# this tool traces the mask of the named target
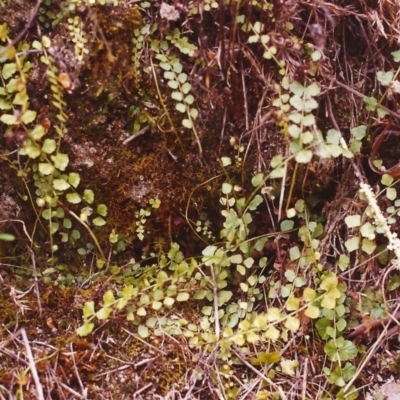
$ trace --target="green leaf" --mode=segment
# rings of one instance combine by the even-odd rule
[[[30,135],[33,140],[40,140],[46,133],[46,132],[43,126],[39,124],[34,127],[35,128],[31,131]]]
[[[63,179],[54,179],[53,182],[53,186],[56,190],[63,191],[68,190],[66,189],[70,188],[70,184]]]
[[[248,209],[251,211],[253,211],[257,209],[259,205],[263,203],[263,197],[260,195],[256,195],[249,204]]]
[[[258,251],[262,251],[265,245],[268,240],[268,237],[263,237],[259,239],[255,242],[254,249]]]
[[[221,157],[221,163],[223,167],[225,167],[231,165],[232,165],[232,161],[230,157]]]
[[[77,204],[81,202],[82,200],[80,196],[76,193],[68,193],[66,196],[68,202],[72,204]]]
[[[349,215],[345,217],[345,222],[348,228],[352,228],[357,227],[361,225],[361,216],[359,215]]]
[[[393,71],[386,71],[388,72],[382,71],[378,71],[376,75],[378,81],[384,86],[386,86],[390,84],[393,79],[394,73]]]
[[[289,88],[291,92],[297,96],[302,96],[304,92],[304,86],[300,83],[297,81],[295,81],[289,85]]]
[[[189,114],[192,118],[192,119],[196,119],[198,117],[198,113],[199,114],[197,109],[193,108],[191,108]]]
[[[396,62],[400,62],[400,50],[398,50],[396,51],[391,53],[392,56],[394,61]]]
[[[296,311],[299,309],[300,305],[300,299],[293,296],[290,296],[287,300],[286,305],[285,305],[287,310],[290,312],[291,311]]]
[[[182,103],[177,103],[175,107],[177,111],[182,112],[180,113],[185,113],[186,111],[186,105]]]
[[[179,86],[177,81],[173,80],[169,80],[167,84],[171,89],[176,90],[178,87]],[[173,92],[171,96],[172,98],[176,100],[181,101],[181,99],[177,99],[174,97],[174,93],[177,93],[182,96],[183,95],[179,92]]]
[[[77,188],[80,182],[80,175],[78,173],[72,172],[70,172],[68,177],[68,181],[72,187]]]
[[[375,235],[375,227],[369,222],[367,222],[363,224],[360,229],[360,232],[363,237],[371,239],[373,235],[373,239]]]
[[[301,253],[298,247],[296,246],[292,247],[291,247],[289,251],[291,261],[294,261],[300,258],[301,257]]]
[[[320,51],[316,50],[311,54],[310,58],[311,56],[312,61],[316,62],[320,60],[322,56],[322,53]]]
[[[175,73],[180,74],[182,72],[183,68],[182,64],[177,60],[174,62],[173,63],[173,69]]]
[[[183,84],[187,81],[187,77],[188,77],[186,73],[180,73],[178,76],[178,81],[182,84]]]
[[[395,290],[400,287],[400,276],[398,274],[394,274],[391,278],[388,284],[388,290],[391,291]]]
[[[32,144],[27,144],[27,145],[21,148],[20,153],[22,155],[26,155],[31,158],[36,158],[40,156],[40,149],[34,145]]]
[[[12,106],[10,102],[0,98],[0,110],[8,110],[12,108]],[[0,94],[1,96],[1,92]]]
[[[94,328],[94,324],[90,322],[85,322],[83,325],[76,329],[76,332],[78,335],[83,337],[88,335],[92,332]]]
[[[320,89],[319,85],[315,82],[314,82],[305,88],[304,95],[308,97],[314,97],[320,94]]]
[[[378,102],[376,98],[374,97],[364,97],[363,100],[366,105],[367,110],[371,111],[375,111],[378,105]]]
[[[253,176],[251,182],[253,187],[257,187],[264,183],[264,174],[262,173],[258,173],[257,175]]]
[[[338,279],[334,272],[330,272],[326,274],[326,275],[322,282],[321,281],[320,287],[322,290],[329,291],[333,289],[337,288],[338,284]]]
[[[280,362],[280,364],[282,372],[283,373],[290,376],[294,376],[295,374],[295,369],[298,367],[299,363],[297,360],[285,360],[285,359]]]
[[[346,254],[341,254],[337,262],[337,264],[341,270],[341,271],[345,271],[348,267],[350,263],[350,259],[349,256],[345,255]]]
[[[354,138],[358,140],[362,140],[366,135],[367,128],[365,125],[361,125],[351,129],[351,134]]]
[[[269,353],[263,352],[259,352],[256,357],[254,357],[250,358],[250,363],[254,366],[266,365],[270,365],[276,363],[277,363],[281,360],[281,356],[279,352],[273,352]]]
[[[94,192],[90,189],[85,189],[84,192],[83,198],[87,203],[92,204],[94,200]]]
[[[41,174],[46,176],[49,175],[53,174],[54,170],[55,170],[52,164],[48,163],[39,163],[38,165],[38,169]]]
[[[175,74],[171,71],[165,71],[164,74],[164,78],[168,80],[174,80],[175,78]]]
[[[56,149],[56,143],[54,139],[50,139],[48,138],[44,140],[42,147],[42,151],[47,154],[52,154]]]
[[[341,137],[341,136],[340,132],[334,129],[331,129],[327,131],[326,142],[330,144],[334,144],[338,145],[340,141]]]
[[[103,226],[107,223],[106,222],[102,217],[97,217],[92,220],[94,221],[92,221],[95,226]]]
[[[304,312],[304,314],[308,317],[312,319],[314,319],[318,318],[320,313],[320,309],[318,307],[311,305],[309,305]]]
[[[226,194],[230,194],[232,192],[233,188],[234,187],[230,184],[225,182],[225,183],[222,184],[222,193],[226,195]]]
[[[243,261],[243,265],[244,264],[246,268],[251,268],[254,264],[254,258],[250,257],[248,257]]]
[[[228,291],[222,290],[218,292],[218,306],[221,307],[231,299],[233,295],[234,294],[230,291]]]
[[[190,129],[194,128],[193,127],[193,124],[191,120],[189,119],[184,119],[182,120],[182,124],[185,128]]]
[[[65,214],[65,212],[63,208],[61,207],[57,207],[55,214],[56,217],[59,218],[64,218]]]
[[[51,158],[53,162],[55,167],[60,170],[63,171],[67,168],[69,162],[69,158],[67,154],[60,153],[56,153],[58,154],[51,156]]]
[[[300,320],[297,318],[292,316],[288,316],[284,323],[285,328],[292,331],[296,331],[299,330],[300,326]]]
[[[175,91],[171,93],[171,98],[179,102],[181,102],[183,99],[183,94],[180,92]]]
[[[282,232],[291,231],[293,229],[294,225],[294,221],[290,220],[285,220],[281,222],[280,227],[280,228]]]
[[[275,156],[271,159],[271,164],[270,162],[271,168],[273,168],[280,167],[283,163],[283,156],[280,154]]]
[[[15,105],[19,105],[24,106],[28,103],[29,98],[26,91],[22,91],[24,92],[18,92],[15,96],[12,103]]]
[[[161,62],[159,65],[162,69],[166,71],[170,71],[171,69],[171,65],[169,63],[165,62]]]
[[[108,318],[113,310],[111,307],[104,306],[99,310],[97,311],[96,316],[99,320],[104,320],[108,319]]]
[[[72,226],[72,221],[70,219],[66,218],[64,218],[63,221],[63,227],[67,229],[70,229]]]
[[[308,114],[301,118],[302,125],[306,127],[312,126],[317,123],[316,122],[315,116],[312,114]]]
[[[5,114],[4,114],[0,117],[0,121],[7,125],[13,125],[17,124],[17,119],[15,115]]]
[[[293,122],[299,126],[304,117],[302,116],[304,115],[298,112],[294,112],[294,111],[289,114],[289,120]]]
[[[11,78],[6,86],[7,91],[9,94],[17,92],[19,85],[19,80],[14,78]]]
[[[156,311],[162,310],[161,309],[163,305],[160,301],[153,301],[152,304],[152,308]]]
[[[14,235],[8,233],[0,232],[0,241],[10,242],[15,240],[16,239]]]
[[[390,186],[393,183],[394,179],[391,175],[387,174],[383,174],[381,179],[381,183],[386,186]]]
[[[304,109],[304,101],[301,97],[297,96],[294,96],[290,98],[289,103],[298,111],[303,111]]]
[[[94,305],[94,301],[87,301],[89,302],[85,302],[83,309],[83,317],[85,320],[91,317],[95,314]]]
[[[51,235],[55,234],[58,231],[59,227],[59,223],[57,222],[52,221],[50,224],[50,228],[49,230]]]
[[[2,77],[6,80],[7,80],[16,72],[17,68],[16,63],[6,63],[8,64],[4,64],[2,70]]]
[[[375,242],[366,238],[365,237],[362,241],[362,245],[361,248],[365,253],[369,255],[373,254],[376,248],[377,247]]]
[[[176,298],[177,301],[181,302],[188,301],[190,297],[189,293],[185,292],[181,292],[181,294],[180,292]]]
[[[113,304],[114,302],[115,304],[115,298],[112,290],[107,290],[103,296],[103,302],[104,306],[108,306]]]
[[[295,159],[297,163],[309,163],[311,160],[313,156],[313,154],[311,150],[302,149],[304,150],[300,150],[295,156]]]
[[[24,124],[28,124],[34,121],[36,117],[36,112],[31,110],[27,110],[22,116],[21,120]]]
[[[42,36],[42,43],[45,48],[49,48],[51,45],[51,39],[47,36]]]
[[[359,248],[360,240],[358,236],[354,236],[356,237],[349,238],[345,243],[345,246],[348,251],[351,252],[358,249]]]
[[[104,204],[99,204],[97,207],[97,213],[102,216],[104,217],[107,216],[107,206]]]
[[[147,327],[143,325],[139,325],[138,328],[138,334],[141,338],[145,339],[145,338],[149,337],[150,333],[148,327]]]
[[[192,105],[194,101],[194,99],[193,95],[190,94],[188,95],[184,98],[184,102],[189,105]]]
[[[184,94],[188,94],[191,89],[191,85],[187,82],[183,84],[181,88],[182,93]]]
[[[350,360],[355,358],[358,354],[358,350],[356,346],[350,341],[346,340],[342,337],[338,337],[340,338],[330,340],[324,347],[325,352],[331,361],[338,362]]]

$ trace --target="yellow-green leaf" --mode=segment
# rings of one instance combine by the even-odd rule
[[[81,202],[82,200],[80,196],[76,193],[68,193],[66,196],[68,202],[72,204],[77,204]]]
[[[300,320],[297,318],[290,316],[288,316],[284,324],[284,326],[288,329],[293,331],[297,331],[299,329],[300,325]]]
[[[94,301],[87,301],[89,302],[85,302],[83,309],[83,318],[86,319],[93,316],[95,314],[94,305]]]
[[[57,190],[64,191],[70,187],[70,184],[63,179],[54,179],[53,182],[53,187]]]
[[[0,121],[7,125],[15,125],[17,123],[17,119],[15,115],[8,114],[4,114],[0,116]]]
[[[54,172],[54,168],[52,164],[48,163],[39,163],[38,168],[39,172],[43,175],[50,175]]]
[[[62,171],[64,171],[68,165],[69,161],[68,154],[58,153],[55,155],[51,156],[51,158],[56,168]]]
[[[111,313],[113,309],[111,307],[103,306],[98,312],[97,310],[96,317],[100,320],[104,320],[108,319],[108,318]]]
[[[68,177],[68,181],[72,187],[77,188],[80,182],[80,175],[77,173],[71,172]]]
[[[298,360],[285,360],[285,359],[280,362],[280,365],[283,373],[287,375],[291,376],[295,375],[295,370],[298,366],[299,363]]]
[[[308,317],[314,319],[315,319],[319,317],[320,311],[318,307],[311,305],[309,305],[305,311],[304,314]]]
[[[99,204],[97,207],[97,213],[102,216],[105,217],[107,214],[107,206],[104,204]]]
[[[78,335],[83,337],[88,335],[92,332],[94,328],[94,324],[90,322],[85,322],[83,325],[76,329],[76,332]]]
[[[42,151],[46,153],[47,154],[52,154],[56,149],[56,143],[54,139],[50,139],[48,138],[44,140],[42,147]]]
[[[190,296],[189,293],[183,292],[181,292],[181,294],[180,292],[176,298],[177,301],[182,302],[186,301],[188,300]]]
[[[6,63],[8,64],[4,64],[2,70],[2,77],[6,80],[8,80],[16,71],[16,63]]]
[[[148,327],[147,327],[143,325],[139,325],[138,328],[138,333],[140,337],[145,339],[146,338],[150,335],[149,331]]]
[[[44,127],[41,125],[39,124],[34,127],[35,128],[31,131],[30,135],[32,139],[36,140],[40,140],[45,134],[46,133]]]
[[[106,222],[102,217],[97,217],[92,220],[94,221],[92,221],[95,226],[103,226],[107,223]]]
[[[28,110],[23,114],[21,119],[23,123],[28,124],[34,121],[36,117],[37,112],[30,110]]]
[[[90,189],[85,189],[84,192],[83,198],[87,203],[92,204],[94,200],[94,192]]]
[[[112,290],[107,290],[103,296],[103,302],[105,306],[107,306],[115,302],[115,298]]]
[[[290,297],[289,297],[286,303],[286,309],[289,311],[295,311],[299,309],[300,303],[300,299],[292,296]]]

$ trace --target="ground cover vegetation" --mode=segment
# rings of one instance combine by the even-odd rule
[[[398,110],[400,59],[400,6],[397,1],[353,0],[195,0],[167,1],[89,0],[0,0],[0,398],[37,399],[384,399],[384,384],[399,375],[399,231],[400,201],[398,195],[400,114]]]

